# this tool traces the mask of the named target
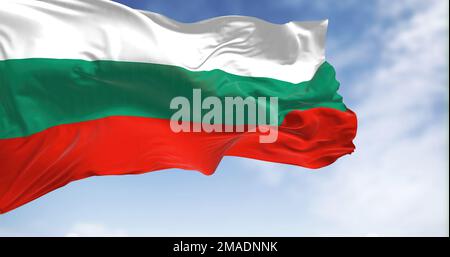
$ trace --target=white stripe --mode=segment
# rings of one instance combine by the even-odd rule
[[[28,0],[0,0],[0,59],[46,58],[127,61],[165,64],[180,66],[190,70],[205,70],[220,69],[233,74],[258,77],[269,77],[295,83],[311,79],[317,69],[324,60],[324,49],[327,21],[311,22],[291,22],[281,25],[269,23],[252,17],[234,16],[219,17],[195,23],[180,23],[158,14],[136,10],[111,1],[95,0],[84,1],[78,0],[46,0],[42,1]]]

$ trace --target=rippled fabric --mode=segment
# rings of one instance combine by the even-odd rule
[[[188,24],[176,22],[158,14],[136,10],[111,1],[95,0],[0,0],[0,214],[9,211],[75,180],[97,175],[136,174],[170,168],[196,170],[208,175],[213,173],[224,156],[236,156],[314,168],[324,167],[354,150],[353,140],[356,134],[356,115],[346,107],[337,91],[339,87],[333,67],[324,60],[324,46],[327,21],[311,22],[291,22],[281,25],[273,24],[251,17],[227,16]],[[261,132],[172,132],[169,124],[173,113],[168,104],[174,97],[183,96],[190,100],[193,89],[201,89],[205,96],[214,96],[222,101],[226,97],[277,97],[279,101],[277,128],[278,136],[274,143],[260,144]],[[201,125],[197,119],[191,119],[190,124]],[[227,127],[244,125],[225,123]]]
[[[310,110],[290,112],[279,128],[278,140],[271,144],[259,144],[260,132],[234,133],[175,133],[170,129],[169,120],[137,117],[123,117],[118,116],[67,125],[57,126],[28,137],[0,140],[0,161],[2,169],[0,173],[0,213],[9,211],[72,181],[96,175],[112,175],[135,174],[170,168],[177,168],[200,171],[207,175],[212,174],[224,156],[238,156],[275,162],[287,163],[312,168],[319,168],[330,164],[343,155],[351,153],[354,148],[352,141],[356,133],[356,115],[350,111],[345,112],[329,108],[315,108]]]
[[[202,71],[218,69],[237,75],[261,77],[267,77],[295,83],[311,79],[317,69],[324,60],[324,49],[327,21],[311,22],[291,22],[280,25],[269,23],[252,17],[228,16],[215,18],[195,23],[180,23],[158,14],[136,10],[112,1],[94,0],[89,1],[73,0],[0,0],[0,59],[48,58],[95,60],[108,60],[142,62],[173,65],[191,70]]]
[[[297,84],[266,78],[258,78],[233,75],[220,70],[195,72],[174,66],[156,64],[109,61],[94,61],[50,59],[21,59],[0,61],[0,139],[29,135],[57,125],[121,115],[170,119],[177,110],[169,108],[171,100],[180,95],[192,101],[193,89],[202,89],[202,98],[213,96],[224,102],[225,97],[239,97],[243,98],[261,96],[278,98],[278,122],[281,123],[287,113],[293,110],[303,110],[319,107],[329,107],[344,111],[346,107],[337,91],[339,84],[335,77],[335,70],[328,62],[323,63],[311,80]],[[202,109],[201,114],[209,113],[209,109]],[[223,110],[223,115],[234,115]],[[190,117],[189,121],[201,122]],[[266,106],[268,114],[271,107]]]

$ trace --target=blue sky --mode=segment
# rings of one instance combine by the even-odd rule
[[[255,1],[233,0],[223,1],[189,0],[120,1],[131,7],[157,12],[182,22],[191,22],[222,15],[244,15],[253,16],[275,23],[310,20],[329,19],[327,46],[327,60],[335,66],[341,85],[340,92],[348,106],[358,114],[359,124],[355,153],[340,159],[331,166],[316,170],[226,156],[213,176],[205,176],[194,171],[166,170],[141,175],[94,177],[72,183],[13,211],[0,216],[0,235],[55,236],[111,235],[144,236],[240,236],[371,235],[409,236],[416,235],[448,235],[448,194],[449,190],[448,157],[448,1],[442,0],[363,1],[350,0],[334,1],[309,1],[303,0]]]

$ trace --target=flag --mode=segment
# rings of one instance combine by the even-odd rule
[[[181,23],[155,13],[137,10],[111,1],[50,0],[38,1],[9,0],[0,2],[0,213],[9,211],[73,181],[96,175],[136,174],[170,168],[196,170],[208,175],[213,173],[224,156],[235,156],[296,165],[309,168],[321,168],[354,151],[353,139],[356,133],[356,115],[346,107],[337,91],[339,87],[333,66],[325,61],[325,40],[328,21],[296,22],[273,24],[253,17],[233,16],[218,17],[194,23]]]

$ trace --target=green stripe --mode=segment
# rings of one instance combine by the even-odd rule
[[[78,122],[118,115],[148,117],[169,119],[175,111],[169,108],[170,101],[177,96],[183,96],[192,99],[192,88],[202,88],[202,97],[216,96],[222,99],[227,96],[254,97],[262,96],[279,98],[279,123],[288,112],[295,109],[304,110],[316,107],[327,107],[345,111],[346,108],[337,92],[339,85],[335,78],[335,72],[332,66],[324,62],[310,81],[295,84],[269,78],[237,76],[220,70],[204,71],[191,71],[175,66],[146,63],[107,61],[91,61],[64,59],[34,59],[0,60],[0,139],[28,136],[56,125]]]

